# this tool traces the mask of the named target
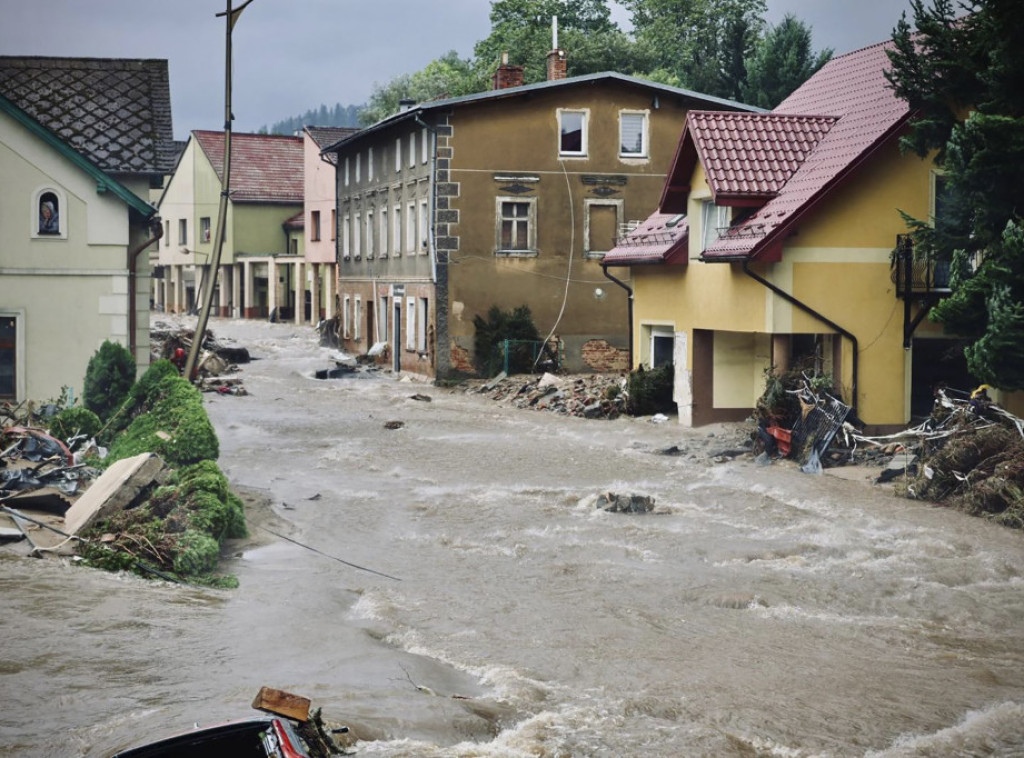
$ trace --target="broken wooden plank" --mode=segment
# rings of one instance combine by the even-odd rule
[[[252,704],[253,708],[278,715],[304,723],[308,721],[311,703],[310,699],[280,690],[264,686],[260,690]]]

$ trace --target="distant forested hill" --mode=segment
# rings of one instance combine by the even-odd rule
[[[338,103],[330,108],[324,104],[320,105],[318,109],[311,109],[303,114],[274,123],[269,129],[265,126],[261,127],[259,133],[282,134],[293,134],[299,131],[305,126],[322,126],[355,127],[359,126],[358,120],[359,112],[365,106],[359,105],[343,105]]]

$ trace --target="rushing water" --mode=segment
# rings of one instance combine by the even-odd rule
[[[51,561],[1,559],[0,756],[96,756],[193,725],[249,715],[248,703],[263,684],[310,696],[329,720],[348,724],[360,738],[359,754],[379,756],[1024,756],[1024,536],[965,515],[894,498],[888,490],[832,477],[803,475],[792,467],[658,455],[669,444],[701,451],[728,437],[644,420],[587,421],[516,409],[476,397],[371,374],[324,382],[311,377],[329,361],[307,328],[214,319],[218,337],[236,336],[258,359],[242,369],[249,397],[206,395],[221,442],[221,466],[235,484],[268,499],[270,506],[252,505],[253,540],[236,546],[225,565],[242,583],[235,591],[202,590],[89,571]],[[587,497],[605,490],[653,495],[657,512],[632,516],[595,510]]]

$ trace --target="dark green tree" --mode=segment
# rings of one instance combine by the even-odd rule
[[[930,314],[947,332],[978,340],[965,351],[969,369],[978,379],[1008,390],[1024,389],[1024,348],[1020,343],[1024,288],[1024,245],[1019,225],[1024,189],[1024,100],[1020,96],[1024,82],[1024,26],[1019,23],[1020,3],[1013,0],[982,0],[966,2],[911,0],[916,34],[904,16],[894,31],[889,80],[895,92],[909,103],[916,116],[901,146],[923,157],[933,154],[945,173],[946,197],[932,225],[928,220],[908,219],[919,254],[951,262],[951,296],[939,303]]]
[[[106,421],[126,398],[135,380],[136,365],[133,357],[127,348],[118,343],[106,340],[89,360],[84,378],[83,395],[83,406],[97,415],[101,420]]]
[[[813,53],[811,29],[790,13],[779,24],[768,28],[763,37],[758,40],[751,55],[745,61],[746,81],[742,87],[741,100],[746,103],[768,109],[774,108],[826,63],[833,56],[830,48]]]
[[[368,102],[359,115],[359,125],[368,126],[397,112],[401,100],[410,99],[417,103],[449,97],[455,97],[485,90],[490,73],[479,70],[472,60],[460,58],[455,50],[431,62],[423,69],[412,74],[400,75],[383,84],[376,84]]]

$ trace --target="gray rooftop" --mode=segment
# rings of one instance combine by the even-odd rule
[[[172,171],[176,156],[173,135],[167,60],[153,59],[112,59],[0,56],[0,93],[102,170],[119,174],[163,174]]]

